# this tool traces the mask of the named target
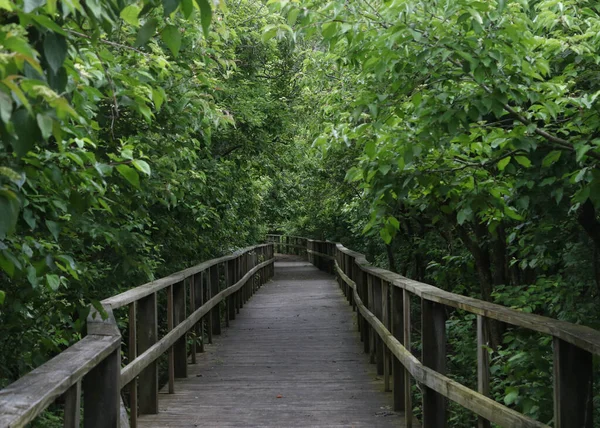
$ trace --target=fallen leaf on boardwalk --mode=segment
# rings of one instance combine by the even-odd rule
[[[277,395],[276,399],[277,398],[282,398],[282,395]]]

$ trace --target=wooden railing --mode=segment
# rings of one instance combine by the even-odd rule
[[[307,238],[300,237],[296,236],[278,235],[274,234],[268,234],[266,237],[266,241],[274,244],[276,253],[306,256],[307,254]]]
[[[441,290],[437,288],[370,265],[362,254],[351,251],[338,243],[307,239],[308,260],[320,269],[337,275],[338,281],[349,303],[357,311],[358,326],[365,351],[377,365],[377,372],[383,376],[385,389],[393,392],[394,409],[405,412],[406,427],[412,426],[411,379],[419,383],[423,392],[422,407],[422,426],[426,428],[442,428],[447,426],[447,398],[478,415],[478,427],[484,428],[493,423],[503,427],[544,427],[547,426],[499,403],[490,398],[490,376],[488,344],[490,319],[553,336],[554,419],[553,426],[557,428],[593,428],[593,355],[600,355],[600,332],[590,328],[515,310],[495,304]],[[446,307],[460,309],[477,315],[477,392],[446,376]],[[417,296],[421,302],[421,338],[422,354],[420,359],[411,353],[411,305],[411,296]]]
[[[80,398],[83,389],[84,427],[113,427],[136,426],[138,414],[158,414],[158,395],[159,383],[157,358],[168,352],[168,386],[170,394],[174,392],[174,379],[187,376],[188,355],[195,364],[197,351],[203,352],[205,333],[210,344],[214,335],[220,334],[222,319],[228,325],[251,295],[273,275],[274,247],[268,243],[247,248],[230,255],[202,263],[164,278],[148,283],[102,301],[103,311],[93,310],[88,318],[87,336],[51,360],[0,391],[0,427],[21,427],[32,421],[55,401],[64,401],[64,427],[80,427]],[[121,335],[112,311],[128,306],[128,365],[121,367]],[[159,293],[167,293],[167,333],[159,339],[157,302]],[[121,398],[121,391],[126,387],[129,393],[130,422]],[[188,333],[201,338],[200,349],[196,349],[196,339],[187,344]]]

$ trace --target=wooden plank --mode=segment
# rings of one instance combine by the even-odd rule
[[[401,343],[406,346],[404,341],[403,298],[403,290],[396,287],[391,287],[391,331],[394,336]],[[394,356],[392,359],[392,366],[393,384],[392,386],[393,394],[394,411],[403,411],[405,408],[405,384],[404,368],[398,359]]]
[[[555,338],[553,343],[554,357],[554,419],[556,428],[566,428],[570,427],[587,428],[593,428],[593,361],[592,354],[576,347],[560,339]]]
[[[187,334],[183,334],[175,343],[173,347],[174,361],[174,378],[183,378],[187,377]],[[182,281],[173,285],[173,324],[174,326],[178,325],[186,319],[186,290],[185,281]]]
[[[145,368],[153,362],[164,353],[184,334],[191,328],[214,307],[220,303],[225,298],[241,289],[256,271],[263,267],[273,263],[272,259],[260,264],[246,274],[234,285],[214,296],[205,303],[181,323],[176,326],[155,344],[139,355],[137,359],[122,369],[121,374],[121,384],[126,385]]]
[[[168,390],[171,395],[175,393],[174,385],[175,379],[175,368],[174,351],[173,346],[170,346],[168,350]],[[167,331],[172,331],[174,327],[173,323],[174,319],[173,310],[174,306],[173,285],[170,285],[167,290]]]
[[[487,320],[478,314],[477,319],[477,364],[478,386],[478,392],[486,396],[490,396],[490,378],[489,355],[489,333]],[[490,422],[481,417],[478,417],[478,428],[490,428],[491,426]]]
[[[83,379],[84,409],[84,413],[83,422],[84,428],[91,428],[118,427],[120,422],[120,405],[121,401],[120,392],[120,346],[110,354],[88,373]]]
[[[526,427],[547,428],[547,425],[543,424],[504,406],[424,365],[405,348],[366,307],[356,292],[356,284],[351,280],[338,268],[338,271],[343,277],[354,289],[358,309],[370,325],[416,381],[494,423],[504,427]],[[408,294],[405,289],[403,299],[405,303],[409,301]],[[410,324],[405,318],[405,332]],[[405,315],[411,312],[405,308]],[[410,341],[405,336],[406,344]]]
[[[128,328],[128,362],[133,361],[137,356],[137,312],[136,308],[137,304],[136,302],[129,303]],[[137,385],[137,379],[133,379],[129,386],[130,422],[131,428],[137,428],[138,405],[137,396],[138,392]]]
[[[217,346],[209,347],[196,366],[190,366],[190,378],[177,382],[177,395],[161,395],[161,414],[154,416],[146,416],[141,422],[142,427],[297,427],[352,427],[403,428],[401,415],[390,411],[391,395],[383,393],[381,381],[374,381],[374,368],[366,363],[353,323],[353,316],[333,278],[302,262],[290,258],[277,263],[277,273],[274,280],[259,290],[227,332],[215,340]]]
[[[386,328],[391,331],[390,314],[389,289],[389,284],[385,281],[381,281],[382,313],[382,317],[381,319]],[[387,392],[391,391],[390,381],[391,371],[391,355],[387,347],[384,347],[382,342],[383,354],[383,366],[384,386],[384,390]]]
[[[6,387],[0,390],[0,426],[23,426],[30,422],[83,377],[87,373],[120,346],[120,337],[88,335],[52,359]]]
[[[516,310],[492,303],[448,292],[433,286],[406,278],[400,275],[370,265],[363,254],[349,250],[339,243],[335,245],[337,250],[352,256],[363,271],[387,281],[397,287],[403,288],[424,299],[466,311],[510,324],[557,337],[584,350],[600,356],[600,332],[588,327]]]
[[[156,292],[166,288],[171,285],[182,281],[197,273],[207,270],[216,265],[236,258],[241,254],[252,251],[257,248],[267,246],[271,244],[261,244],[248,247],[228,255],[201,263],[168,276],[136,287],[118,295],[110,297],[101,301],[102,305],[113,309],[125,306],[134,301],[137,301]]]
[[[80,428],[81,392],[81,382],[77,382],[67,390],[67,391],[64,395],[65,402],[64,411],[64,419],[63,424],[64,428]]]
[[[410,295],[407,290],[402,290],[403,300],[403,344],[408,353],[411,353],[411,330],[412,326],[411,321],[411,308]],[[411,382],[410,372],[407,367],[403,364],[404,368],[404,377],[405,381],[404,383],[405,423],[408,428],[412,428],[413,416]]]
[[[442,305],[422,299],[422,359],[423,365],[428,367],[441,374],[445,374],[446,368],[446,343],[445,310]],[[423,428],[443,428],[447,426],[447,413],[446,398],[441,394],[430,388],[426,387],[423,391]]]
[[[158,341],[157,320],[157,301],[156,294],[152,294],[139,300],[138,303],[137,339],[138,337],[137,351],[138,355],[143,353],[153,346]],[[139,374],[138,385],[138,408],[139,414],[153,414],[158,413],[158,367],[156,363],[151,363]],[[130,383],[125,381],[124,385]]]

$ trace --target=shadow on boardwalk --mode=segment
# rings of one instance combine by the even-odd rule
[[[149,427],[395,427],[402,426],[402,417],[391,412],[391,394],[383,392],[383,386],[362,350],[352,311],[332,277],[318,270],[307,262],[287,257],[276,262],[275,277],[254,295],[231,324],[205,353],[198,356],[198,364],[189,366],[189,378],[177,380],[173,396],[161,390],[159,415],[140,416],[139,427]]]

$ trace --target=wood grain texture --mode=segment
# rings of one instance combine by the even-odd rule
[[[317,270],[306,262],[285,261],[277,263],[275,279],[262,286],[231,324],[205,353],[198,356],[198,364],[189,367],[190,377],[177,381],[175,395],[161,393],[159,414],[140,416],[139,426],[144,427],[319,427],[403,427],[402,416],[391,411],[391,394],[384,393],[382,380],[375,375],[375,367],[368,364],[368,358],[362,352],[353,314],[333,277]]]
[[[386,281],[409,292],[427,300],[463,310],[513,325],[522,327],[559,338],[582,349],[600,356],[600,332],[591,328],[529,313],[522,312],[496,304],[445,291],[431,285],[419,282],[371,265],[362,254],[345,248],[342,244],[325,241],[316,241],[308,239],[307,243],[308,247],[325,242],[336,247],[338,251],[351,256],[362,271]],[[330,260],[334,259],[329,255],[307,250],[313,258]]]

